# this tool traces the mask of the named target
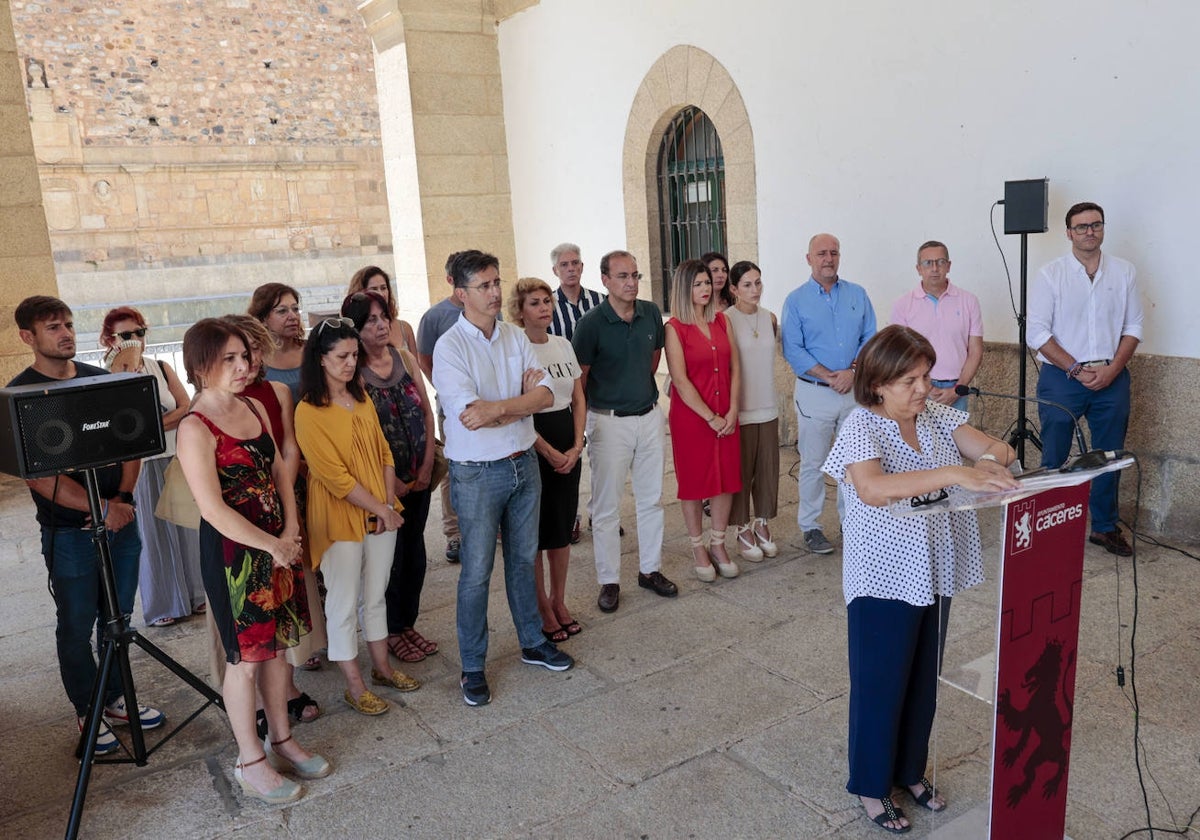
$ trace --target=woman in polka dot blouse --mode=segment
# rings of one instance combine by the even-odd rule
[[[983,581],[982,553],[976,515],[971,511],[948,512],[921,517],[897,518],[885,507],[896,499],[933,496],[955,485],[973,491],[1010,489],[1018,485],[1007,468],[1016,456],[1010,446],[968,425],[968,413],[926,399],[935,352],[927,340],[909,328],[894,325],[881,330],[863,347],[856,366],[855,397],[859,405],[844,423],[822,470],[837,480],[845,502],[843,529],[843,586],[848,611],[850,690],[848,791],[859,796],[870,818],[890,833],[910,831],[910,823],[892,801],[893,785],[910,795],[916,805],[938,812],[946,803],[924,776],[936,699],[936,685],[951,597]],[[964,457],[975,462],[973,467],[963,466]]]

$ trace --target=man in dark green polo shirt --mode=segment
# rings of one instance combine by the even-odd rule
[[[639,553],[639,585],[667,598],[677,595],[677,586],[661,574],[664,517],[661,500],[665,445],[664,418],[657,406],[658,390],[654,377],[664,344],[662,314],[654,303],[637,299],[640,278],[635,258],[627,251],[613,251],[602,257],[599,269],[609,297],[586,313],[576,325],[572,342],[581,370],[593,432],[589,444],[592,484],[593,544],[600,592],[597,606],[606,613],[616,610],[619,604],[620,553],[619,506],[627,475],[631,477],[636,506]]]

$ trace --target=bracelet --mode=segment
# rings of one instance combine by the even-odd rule
[[[1083,364],[1077,361],[1067,372],[1067,377],[1074,380],[1083,368]]]
[[[999,459],[993,454],[989,453],[985,453],[978,458],[976,462],[989,461],[999,464]]]

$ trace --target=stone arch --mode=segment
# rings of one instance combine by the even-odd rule
[[[730,260],[758,260],[756,186],[753,133],[742,95],[727,70],[710,53],[690,45],[676,45],[661,56],[647,72],[633,100],[626,127],[623,157],[623,185],[628,249],[638,258],[643,277],[641,297],[661,301],[661,235],[658,224],[657,155],[662,136],[672,118],[684,107],[691,104],[703,110],[714,123],[721,141],[725,164],[727,248]]]

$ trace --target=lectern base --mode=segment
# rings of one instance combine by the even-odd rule
[[[938,827],[929,833],[928,837],[938,840],[976,840],[988,836],[988,808],[986,804],[982,804]],[[1064,835],[1063,840],[1071,840],[1070,836]]]

